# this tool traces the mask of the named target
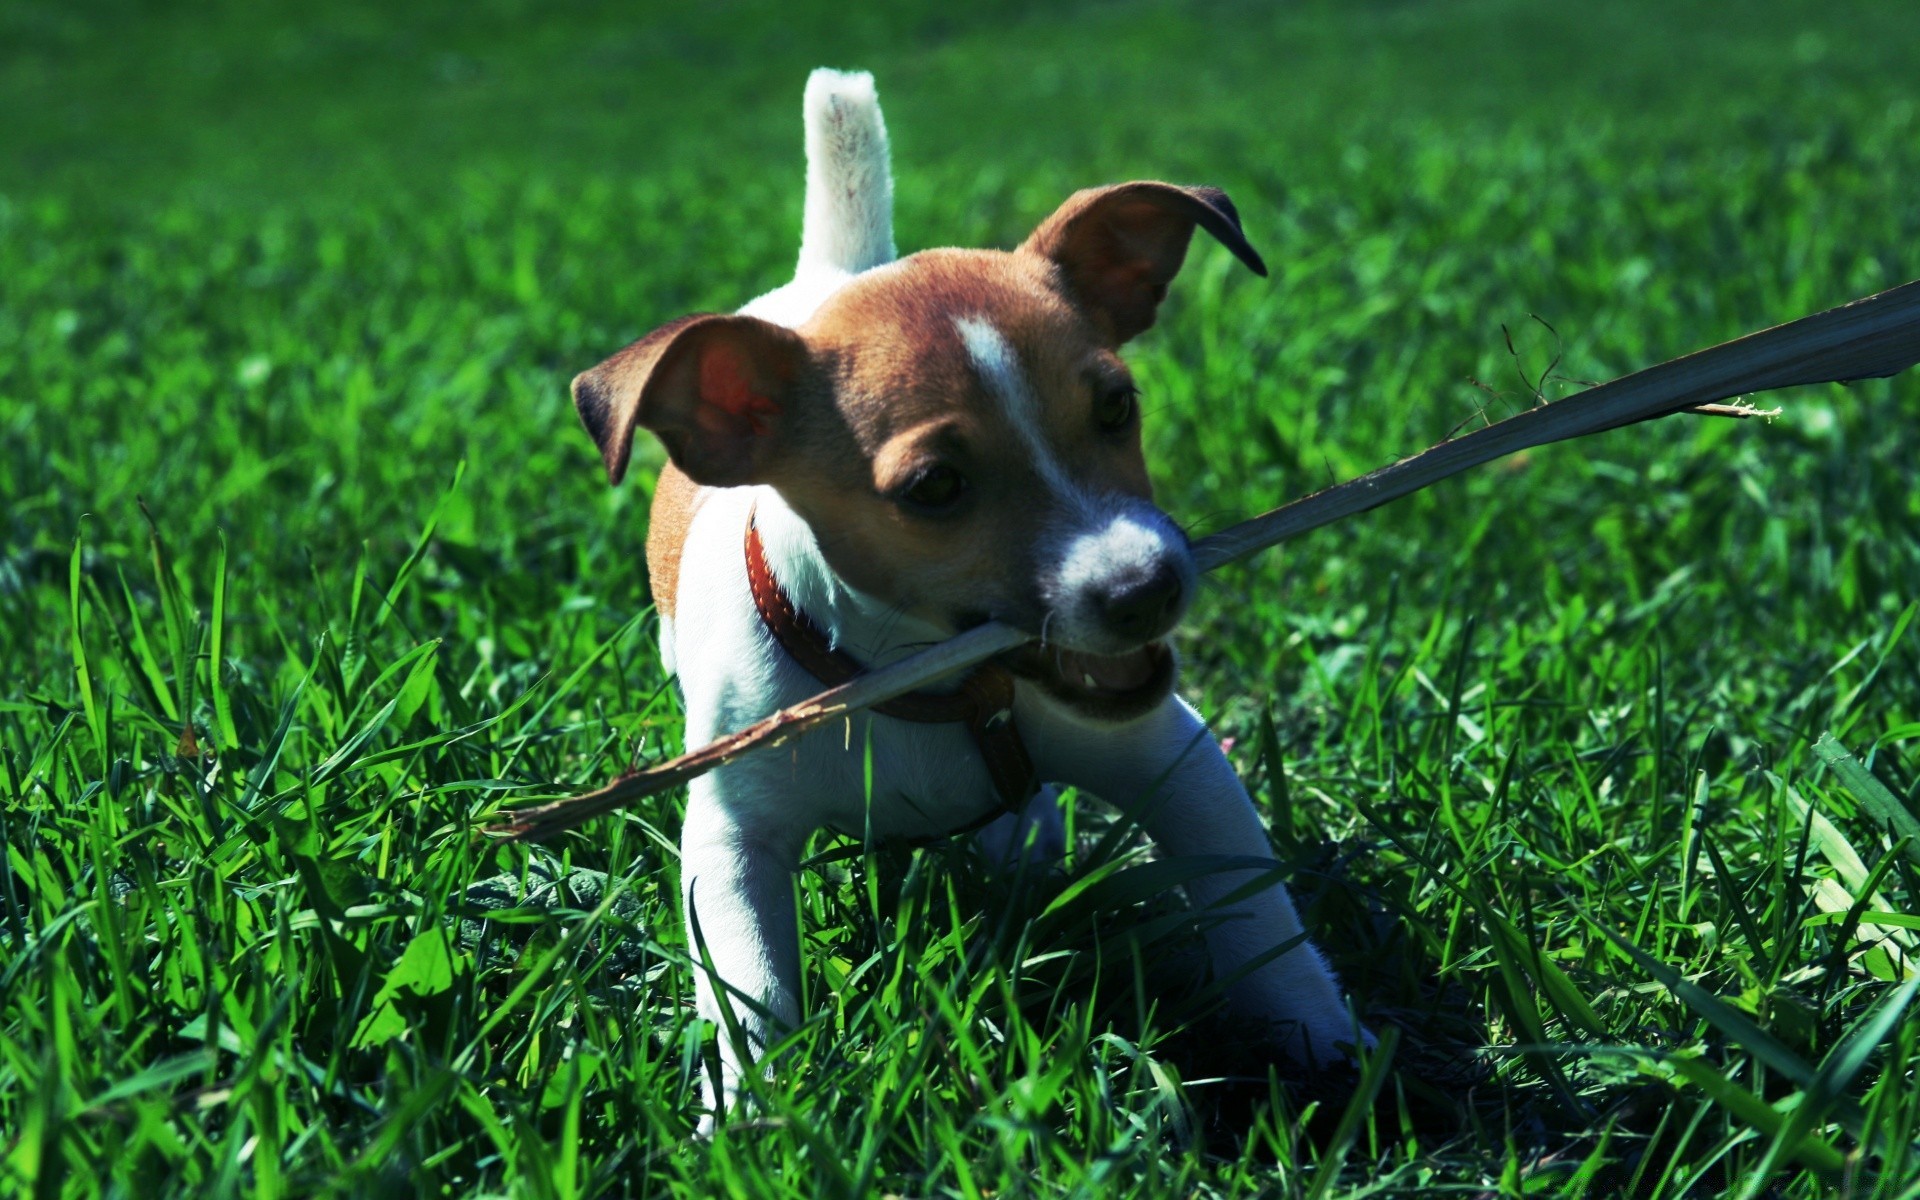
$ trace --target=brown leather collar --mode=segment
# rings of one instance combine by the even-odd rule
[[[1019,811],[1038,789],[1035,769],[1013,719],[1014,677],[1004,666],[986,662],[967,674],[953,693],[911,692],[873,707],[882,715],[917,723],[964,723],[968,728],[1005,808]],[[795,606],[772,572],[754,519],[750,515],[745,538],[745,556],[750,589],[761,618],[773,637],[799,665],[827,686],[839,686],[866,671],[849,653],[834,647],[826,634]]]

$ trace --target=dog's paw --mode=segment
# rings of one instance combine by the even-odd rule
[[[1263,980],[1270,985],[1259,990],[1241,989],[1229,999],[1227,1016],[1244,1031],[1247,1039],[1268,1045],[1276,1057],[1307,1069],[1357,1063],[1362,1055],[1376,1049],[1379,1039],[1352,1013],[1329,978],[1325,987],[1271,986],[1275,981]],[[1303,982],[1318,984],[1322,980],[1314,978]],[[1297,979],[1285,983],[1299,984],[1304,981]]]
[[[1370,1054],[1378,1048],[1378,1038],[1373,1032],[1342,1011],[1334,1019],[1300,1023],[1291,1039],[1290,1049],[1297,1046],[1299,1058],[1310,1066],[1355,1066],[1363,1055]]]
[[[1052,869],[1065,858],[1065,824],[1059,806],[1058,789],[1048,786],[1040,790],[1019,813],[1006,813],[973,834],[976,845],[994,875],[1011,875],[1024,871],[1037,875]]]

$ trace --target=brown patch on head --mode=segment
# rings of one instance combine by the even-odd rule
[[[1046,612],[1036,581],[1039,549],[1050,529],[1071,524],[1089,495],[1150,495],[1128,373],[1096,325],[1062,291],[1054,264],[1031,254],[937,249],[867,273],[846,286],[801,331],[831,385],[840,423],[833,436],[811,443],[807,459],[781,461],[770,479],[810,525],[834,571],[861,590],[942,625],[959,628],[990,616],[1038,630]],[[983,339],[1001,358],[983,360]]]

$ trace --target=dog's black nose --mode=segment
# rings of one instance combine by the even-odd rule
[[[1162,563],[1150,574],[1144,574],[1110,586],[1100,600],[1100,612],[1104,623],[1114,634],[1132,640],[1147,641],[1168,631],[1177,612],[1183,595],[1183,585],[1179,575],[1170,565]]]

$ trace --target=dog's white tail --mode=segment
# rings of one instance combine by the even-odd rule
[[[865,72],[844,72],[819,67],[810,74],[804,96],[805,143],[808,165],[803,228],[797,275],[823,270],[854,274],[894,259],[895,253],[892,231],[892,189],[888,140],[872,76]]]

